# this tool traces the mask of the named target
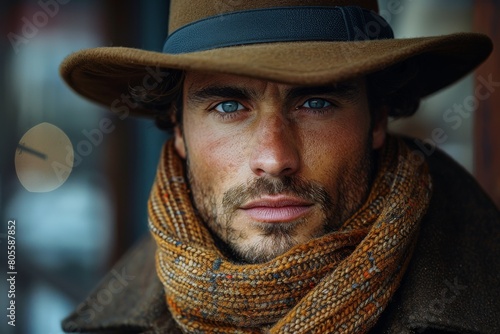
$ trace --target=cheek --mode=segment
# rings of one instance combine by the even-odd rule
[[[345,118],[347,119],[343,126],[338,130],[339,132],[336,136],[336,143],[340,154],[347,159],[355,159],[364,154],[366,149],[366,145],[371,141],[370,122],[369,110],[367,106],[363,104],[363,106],[355,110]]]
[[[189,129],[191,135],[186,138],[190,168],[191,172],[195,175],[199,186],[212,189],[218,199],[230,186],[244,182],[244,178],[239,179],[238,175],[244,175],[240,171],[244,159],[240,152],[243,152],[242,144],[238,136],[222,136],[212,129],[202,126]]]
[[[316,175],[318,177],[331,177],[332,174],[341,177],[341,173],[350,168],[359,161],[365,152],[367,143],[369,139],[369,120],[359,119],[354,120],[349,118],[339,119],[313,132],[306,132],[302,137],[304,148],[303,160],[308,174]]]

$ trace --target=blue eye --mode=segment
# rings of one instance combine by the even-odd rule
[[[319,98],[313,98],[308,100],[301,106],[303,107],[311,109],[319,109],[329,107],[332,105],[331,103],[323,99]]]
[[[224,101],[226,102],[219,103],[214,109],[222,113],[231,113],[245,109],[244,108],[244,106],[240,103],[236,101]]]

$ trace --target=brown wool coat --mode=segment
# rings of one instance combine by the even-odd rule
[[[443,153],[436,150],[428,159],[434,186],[434,190],[429,209],[422,222],[418,243],[411,262],[399,289],[370,334],[382,333],[399,334],[500,333],[500,213],[469,174]],[[70,332],[139,333],[180,333],[166,308],[162,286],[156,276],[154,260],[155,245],[149,235],[123,258],[92,293],[88,302],[80,305],[63,323],[63,328]]]

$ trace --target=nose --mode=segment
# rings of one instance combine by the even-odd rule
[[[254,133],[253,147],[251,148],[250,167],[255,174],[259,176],[269,176],[276,177],[292,175],[298,171],[300,164],[300,152],[297,144],[298,142],[293,123],[280,114],[276,114],[268,117],[263,117],[258,124],[257,129]]]

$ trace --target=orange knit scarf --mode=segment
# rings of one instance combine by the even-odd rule
[[[164,286],[168,308],[181,329],[188,333],[366,333],[375,323],[399,285],[410,258],[417,235],[419,222],[427,208],[431,191],[431,181],[426,164],[415,165],[410,162],[410,150],[402,140],[390,137],[381,154],[379,170],[368,199],[361,209],[343,224],[339,230],[297,246],[271,261],[263,264],[237,264],[226,258],[216,246],[207,228],[196,216],[189,196],[181,159],[176,154],[172,142],[166,143],[149,203],[150,228],[158,246],[156,260],[157,273]]]

